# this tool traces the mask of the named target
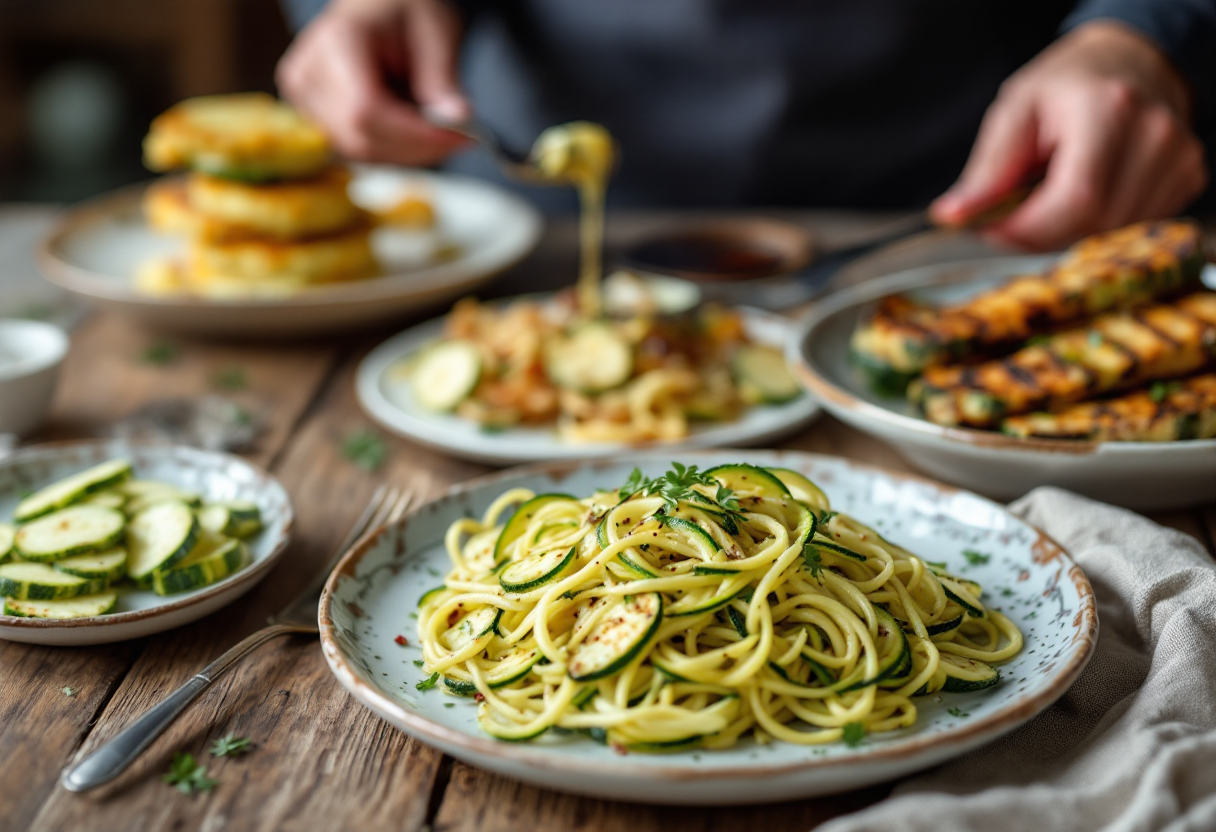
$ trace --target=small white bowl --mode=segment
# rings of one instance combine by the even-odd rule
[[[68,336],[58,327],[42,322],[12,319],[0,319],[0,433],[12,433],[21,436],[34,431],[43,421],[51,403],[60,367],[69,345]]]

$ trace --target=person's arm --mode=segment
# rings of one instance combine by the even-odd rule
[[[434,164],[468,143],[461,135],[435,127],[420,116],[418,105],[430,107],[454,119],[466,117],[470,108],[458,84],[457,63],[462,24],[459,14],[444,0],[333,0],[302,30],[279,64],[276,78],[283,95],[327,130],[338,152],[352,159],[412,165]]]
[[[1110,18],[1102,10],[1121,0],[1097,0],[1078,9],[1066,34],[1007,80],[987,113],[961,179],[931,207],[936,220],[956,224],[997,202],[1010,191],[1045,169],[1045,180],[1011,216],[987,231],[996,241],[1032,249],[1055,249],[1084,235],[1149,218],[1174,215],[1205,190],[1209,176],[1203,148],[1191,125],[1194,106],[1207,106],[1203,96],[1216,78],[1197,78],[1193,84],[1162,46],[1127,22]],[[1193,25],[1211,29],[1207,36],[1191,31],[1189,44],[1208,36],[1216,43],[1216,0],[1122,0],[1124,4],[1160,11],[1166,7],[1207,9],[1212,15]],[[1216,63],[1216,44],[1207,56]]]

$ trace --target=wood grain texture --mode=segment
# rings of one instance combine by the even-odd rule
[[[888,795],[890,786],[880,786],[823,799],[745,807],[663,807],[581,798],[533,787],[456,762],[433,826],[434,832],[533,832],[537,830],[576,832],[715,832],[730,830],[808,830],[830,819],[865,807]]]

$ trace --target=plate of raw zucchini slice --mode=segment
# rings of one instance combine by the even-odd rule
[[[0,638],[43,644],[94,644],[143,636],[195,620],[232,601],[264,576],[286,547],[293,515],[286,493],[274,479],[250,463],[230,455],[181,446],[101,442],[74,442],[31,447],[0,462]]]

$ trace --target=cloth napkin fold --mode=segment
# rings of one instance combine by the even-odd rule
[[[1099,642],[1089,665],[1068,693],[1043,714],[1003,739],[900,784],[889,799],[869,809],[826,823],[818,832],[1023,832],[1216,831],[1216,566],[1197,540],[1132,513],[1055,488],[1039,488],[1012,505],[1012,510],[1059,541],[1081,565],[1095,589],[1100,625]]]

